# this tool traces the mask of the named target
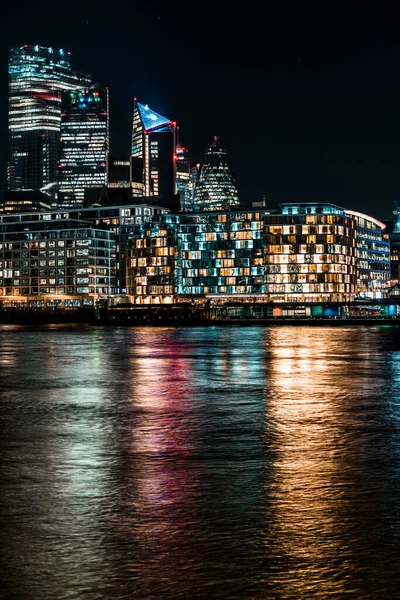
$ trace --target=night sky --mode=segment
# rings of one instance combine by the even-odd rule
[[[1,89],[2,164],[6,162],[7,116],[7,48],[28,43],[70,50],[73,68],[92,73],[94,81],[109,86],[111,105],[111,152],[129,153],[133,97],[179,123],[181,144],[188,148],[193,159],[198,161],[213,135],[219,135],[232,159],[242,203],[250,203],[265,194],[270,205],[287,201],[329,201],[383,218],[392,218],[393,200],[400,200],[400,13],[385,3],[368,8],[360,2],[343,4],[324,2],[228,2],[204,0],[195,4],[179,2],[70,1],[58,2],[13,2],[2,22],[6,27],[1,39]],[[1,182],[5,186],[4,167]]]

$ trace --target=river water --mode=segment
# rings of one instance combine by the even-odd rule
[[[221,599],[400,598],[400,327],[303,327],[107,328],[60,326],[42,327],[0,326],[0,597],[35,600],[81,599]]]

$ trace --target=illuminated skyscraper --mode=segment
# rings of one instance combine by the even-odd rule
[[[200,165],[199,163],[198,163],[190,167],[189,182],[190,202],[192,209],[193,205],[194,191],[197,178],[198,172]]]
[[[108,89],[89,89],[72,92],[64,92],[62,99],[61,130],[61,147],[59,171],[60,189],[60,200],[63,206],[79,206],[83,204],[84,194],[84,189],[91,187],[101,187],[107,185],[107,170],[109,146],[109,114]]]
[[[58,171],[60,128],[61,118],[61,93],[65,90],[72,90],[91,85],[90,76],[72,71],[68,52],[64,50],[25,45],[11,50],[9,60],[9,145],[8,186],[9,190],[31,189],[36,190],[57,181]]]
[[[177,145],[176,152],[176,189],[179,194],[181,210],[191,210],[192,196],[190,186],[190,182],[191,162],[188,156],[188,152],[186,148]]]
[[[239,199],[234,176],[230,159],[224,149],[218,136],[214,136],[213,141],[202,157],[199,168],[195,185],[194,192],[193,202],[195,209],[208,210],[214,210],[239,205]]]
[[[131,156],[131,179],[133,196],[171,196],[176,193],[175,168],[176,140],[176,123],[151,110],[148,106],[140,103],[135,98],[134,105]]]

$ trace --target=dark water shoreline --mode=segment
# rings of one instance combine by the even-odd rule
[[[396,318],[318,318],[296,317],[246,318],[188,318],[184,316],[177,316],[170,318],[126,313],[122,314],[114,313],[110,316],[98,316],[93,312],[59,312],[53,311],[47,312],[25,311],[1,311],[0,316],[0,325],[15,324],[30,326],[70,324],[78,324],[95,326],[118,327],[122,326],[179,327],[218,327],[288,326],[325,327],[372,326],[385,326],[400,327],[400,319]]]

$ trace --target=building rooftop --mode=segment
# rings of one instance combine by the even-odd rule
[[[158,129],[162,127],[170,125],[172,121],[166,117],[164,117],[156,112],[150,109],[148,105],[144,105],[138,102],[136,102],[140,117],[142,121],[144,128],[149,131],[151,130]]]

